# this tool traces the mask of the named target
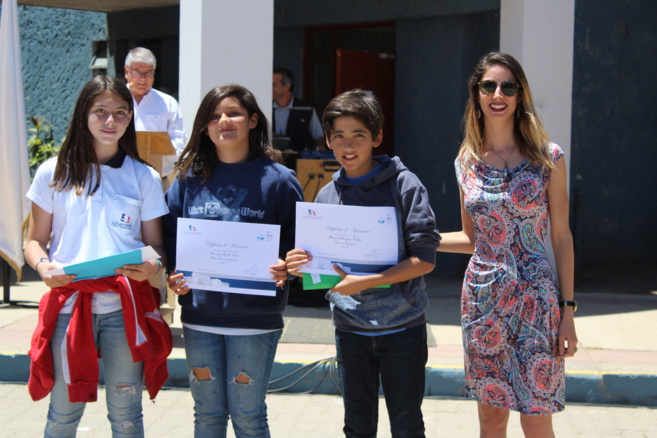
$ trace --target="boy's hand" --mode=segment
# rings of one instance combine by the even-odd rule
[[[366,277],[348,274],[337,265],[335,263],[333,267],[336,272],[342,277],[342,280],[329,291],[333,293],[338,293],[342,295],[348,296],[353,295],[365,289],[362,285],[362,280]]]
[[[167,278],[169,288],[179,295],[184,295],[188,293],[191,289],[185,285],[186,281],[183,273],[178,273],[174,270]]]
[[[270,272],[272,275],[272,280],[276,281],[276,287],[282,287],[287,279],[287,269],[286,262],[278,258],[278,264],[270,266]]]
[[[285,263],[287,268],[287,272],[292,275],[301,276],[301,273],[299,273],[299,269],[304,265],[308,263],[312,259],[312,255],[308,252],[301,249],[294,249],[289,251],[286,255]]]

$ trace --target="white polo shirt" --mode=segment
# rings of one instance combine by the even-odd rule
[[[173,172],[173,167],[178,157],[184,149],[186,145],[186,139],[181,112],[177,101],[171,96],[158,90],[152,88],[149,92],[144,95],[139,104],[133,97],[135,129],[138,131],[152,131],[167,132],[176,151],[176,157],[165,157],[163,160],[163,175],[167,175]]]
[[[38,168],[33,182],[26,196],[44,210],[52,215],[52,235],[49,252],[49,257],[54,264],[65,266],[136,249],[144,246],[141,236],[141,222],[158,218],[168,213],[162,190],[161,179],[155,170],[126,156],[121,167],[115,168],[101,164],[101,183],[94,196],[88,196],[86,188],[81,195],[76,195],[75,190],[55,191],[50,185],[53,178],[56,162],[56,156],[45,162]],[[93,313],[108,313],[121,308],[119,295],[112,292],[94,294]],[[62,311],[64,313],[70,312],[75,298],[71,297]]]

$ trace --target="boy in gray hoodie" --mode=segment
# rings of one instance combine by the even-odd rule
[[[380,273],[364,276],[350,275],[336,265],[334,269],[343,279],[326,294],[333,314],[338,364],[345,410],[345,437],[377,437],[379,380],[383,387],[393,437],[425,437],[421,407],[424,394],[425,368],[427,359],[426,316],[428,301],[423,275],[432,271],[435,265],[435,252],[440,239],[426,189],[415,175],[406,168],[397,157],[372,156],[373,148],[380,146],[382,139],[383,114],[378,99],[363,90],[352,90],[335,97],[327,106],[322,117],[327,143],[342,167],[319,193],[315,202],[356,206],[394,206],[396,211],[398,228],[398,264]],[[286,262],[289,274],[299,275],[299,268],[312,259],[312,255],[301,248],[287,252]],[[392,285],[388,288],[376,288],[383,285]]]

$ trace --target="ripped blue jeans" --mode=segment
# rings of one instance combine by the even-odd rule
[[[142,394],[143,362],[134,363],[126,337],[122,309],[111,313],[93,315],[93,328],[95,344],[101,351],[106,389],[106,400],[113,437],[143,437]],[[50,397],[50,403],[44,437],[51,438],[75,437],[79,423],[83,415],[86,403],[70,403],[67,386],[62,368],[62,356],[60,348],[65,336],[71,314],[60,314],[51,341],[55,381]]]
[[[194,438],[225,437],[227,433],[227,423],[230,416],[236,437],[261,437],[265,438],[270,437],[265,399],[278,342],[283,330],[278,330],[262,334],[243,336],[222,335],[200,331],[184,327],[183,332],[191,392],[194,400]]]

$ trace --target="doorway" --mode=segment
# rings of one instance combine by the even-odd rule
[[[384,130],[383,140],[380,146],[374,150],[374,155],[385,154],[393,156],[394,122],[394,55],[389,53],[356,51],[344,49],[337,49],[335,90],[336,94],[356,88],[372,92],[379,100],[382,106],[384,117]]]
[[[320,116],[325,106],[335,95],[353,88],[360,88],[371,91],[378,97],[382,105],[385,119],[384,132],[384,140],[381,146],[375,150],[375,154],[387,154],[392,156],[394,152],[394,111],[395,27],[394,23],[380,23],[374,24],[307,28],[305,38],[304,75],[304,97],[315,105]]]

